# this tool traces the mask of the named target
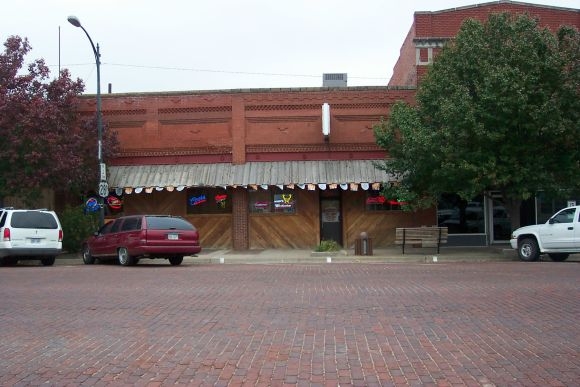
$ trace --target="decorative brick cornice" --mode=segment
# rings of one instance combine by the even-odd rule
[[[295,104],[276,105],[272,104],[273,105],[269,105],[263,104],[265,105],[246,105],[245,108],[246,111],[286,111],[307,110],[311,110],[320,109],[322,105],[316,104],[299,104],[293,105]]]
[[[354,152],[377,151],[384,150],[376,144],[370,143],[352,144],[354,143],[346,144],[311,144],[273,145],[246,145],[246,153],[292,153],[315,152]]]
[[[146,149],[134,149],[121,151],[116,154],[115,158],[142,157],[154,157],[175,156],[208,155],[232,154],[232,148],[228,146],[224,146],[222,147],[212,147],[186,148]]]
[[[232,108],[231,106],[201,106],[197,107],[191,107],[169,108],[164,108],[158,109],[158,114],[173,114],[196,113],[219,112],[231,112]]]
[[[143,115],[147,114],[146,113],[146,109],[133,109],[129,110],[102,110],[102,115],[105,117],[128,116]],[[96,114],[94,113],[96,112],[91,110],[89,111],[81,111],[80,114],[84,116],[88,116]]]

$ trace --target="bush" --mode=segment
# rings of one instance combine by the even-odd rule
[[[341,247],[340,246],[336,241],[332,240],[322,240],[318,246],[315,249],[316,252],[330,252],[339,251]]]
[[[59,217],[63,230],[63,250],[71,253],[80,251],[82,241],[95,232],[98,228],[98,213],[93,213],[85,214],[84,210],[84,206],[79,206],[73,207],[67,206]]]

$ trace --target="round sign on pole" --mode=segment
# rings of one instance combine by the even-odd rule
[[[100,182],[99,185],[98,190],[99,196],[103,197],[104,198],[108,196],[109,194],[108,182]]]

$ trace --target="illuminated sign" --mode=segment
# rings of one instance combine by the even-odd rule
[[[85,203],[85,211],[88,212],[98,212],[100,208],[98,201],[96,197],[89,197]]]
[[[207,202],[207,200],[206,195],[201,195],[199,196],[191,196],[188,200],[188,204],[191,206],[197,206]]]
[[[106,198],[106,202],[110,209],[116,211],[118,211],[122,209],[122,200],[116,196],[110,195]]]
[[[293,194],[282,194],[278,195],[274,195],[274,207],[278,209],[289,208],[293,208],[294,206]]]
[[[378,196],[371,196],[367,197],[366,201],[366,205],[381,205],[388,204],[397,206],[398,205],[403,205],[407,204],[407,203],[403,201],[393,200],[387,200],[384,196],[380,195]]]
[[[219,194],[214,197],[217,206],[221,208],[225,208],[226,204],[227,196],[227,194]]]

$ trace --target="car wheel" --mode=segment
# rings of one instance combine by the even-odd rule
[[[183,256],[173,256],[175,257],[170,257],[169,260],[170,264],[174,266],[180,265],[183,261]]]
[[[553,254],[548,254],[550,258],[554,261],[559,262],[564,261],[568,258],[569,254],[567,253],[551,253]]]
[[[129,255],[128,249],[124,247],[120,247],[118,250],[118,260],[121,265],[126,266],[131,266],[135,264],[135,259]]]
[[[88,265],[94,264],[95,262],[95,258],[91,255],[90,248],[89,246],[85,244],[83,247],[82,252],[82,258],[84,263]]]
[[[525,238],[519,242],[518,249],[518,253],[520,260],[524,261],[529,262],[537,261],[539,257],[539,250],[537,242],[534,238]]]
[[[41,261],[42,265],[47,266],[52,266],[55,262],[55,258],[57,258],[53,256],[51,257],[46,257],[41,259]]]

